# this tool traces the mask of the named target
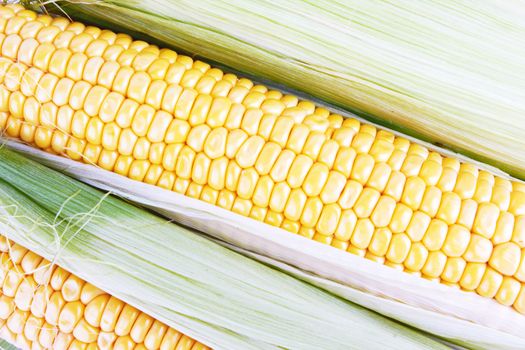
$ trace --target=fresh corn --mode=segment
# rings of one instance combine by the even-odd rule
[[[450,348],[424,334],[344,300],[226,248],[185,228],[109,194],[105,193],[42,165],[4,147],[0,149],[0,230],[8,238],[120,299],[215,349],[271,350],[286,349],[347,349],[382,348],[385,343],[392,349],[446,349]],[[502,335],[484,343],[487,349],[504,349],[524,342],[488,328],[488,333]],[[461,342],[471,325],[465,321],[437,314],[437,319],[449,319],[456,334],[444,335],[455,342]],[[419,326],[427,331],[434,326],[428,324]],[[420,314],[422,310],[416,309],[412,314]]]
[[[0,283],[2,287],[0,295],[0,337],[23,349],[83,349],[87,350],[96,349],[148,349],[205,350],[209,348],[133,307],[106,293],[87,282],[59,267],[20,245],[10,241],[0,234]]]
[[[394,134],[330,112],[313,104],[223,72],[204,63],[129,37],[64,19],[38,15],[19,6],[1,7],[0,126],[9,137],[16,138],[45,150],[96,165],[127,177],[193,197],[331,246],[404,271],[480,294],[525,313],[525,185],[492,174],[473,165],[442,155]]]

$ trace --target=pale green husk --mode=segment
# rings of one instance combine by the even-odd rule
[[[118,297],[217,349],[380,349],[443,349],[447,347],[413,330],[245,257],[139,208],[74,180],[3,147],[0,151],[0,226],[3,234]]]
[[[11,344],[1,339],[0,340],[0,350],[18,350],[18,348]]]
[[[425,0],[421,1],[357,0],[342,1],[328,0],[286,0],[280,1],[246,0],[69,0],[57,2],[74,18],[81,18],[112,29],[124,28],[128,31],[149,35],[163,43],[220,63],[242,72],[286,85],[347,109],[361,113],[387,126],[444,146],[500,168],[519,178],[525,179],[525,66],[525,4],[519,0]]]

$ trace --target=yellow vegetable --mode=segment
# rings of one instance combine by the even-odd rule
[[[409,140],[352,119],[345,119],[313,104],[223,72],[204,63],[120,34],[27,11],[20,7],[1,7],[0,125],[8,135],[48,151],[86,162],[133,179],[181,193],[369,259],[492,298],[525,314],[525,253],[525,185],[496,176],[473,165],[443,156]]]
[[[0,282],[2,286],[0,298],[0,337],[16,345],[24,350],[51,348],[56,350],[63,349],[148,349],[206,350],[209,348],[99,289],[20,245],[8,240],[5,236],[0,235]]]

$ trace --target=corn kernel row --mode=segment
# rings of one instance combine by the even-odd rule
[[[0,337],[23,349],[58,349],[115,349],[208,350],[209,348],[182,334],[133,307],[106,293],[65,270],[49,262],[33,252],[0,236]]]
[[[442,156],[408,140],[352,119],[345,119],[313,104],[217,70],[204,63],[120,34],[23,11],[16,12],[4,7],[0,14],[0,53],[0,127],[9,135],[48,151],[86,162],[131,178],[178,192],[392,267],[480,294],[525,312],[525,302],[521,292],[525,276],[525,186],[493,175],[472,165]]]

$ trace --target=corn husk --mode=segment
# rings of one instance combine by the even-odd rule
[[[382,349],[444,349],[448,347],[414,330],[330,294],[216,244],[188,230],[117,198],[90,187],[3,148],[0,152],[0,231],[10,239],[30,249],[115,296],[215,349]]]
[[[0,339],[0,350],[16,350],[19,349],[12,344],[4,340]]]
[[[266,78],[358,113],[382,124],[446,147],[498,167],[518,178],[525,179],[525,66],[522,59],[525,53],[525,8],[519,0],[502,1],[436,0],[391,2],[386,0],[316,1],[288,0],[276,2],[265,1],[183,0],[130,1],[125,0],[70,0],[57,2],[67,14],[113,29],[123,28],[141,37],[145,35],[195,55],[218,62],[249,75]]]
[[[154,186],[138,182],[93,166],[50,154],[17,142],[7,141],[9,146],[22,152],[34,159],[85,182],[150,208],[186,226],[193,227],[233,246],[254,258],[271,265],[316,285],[338,296],[455,343],[475,349],[525,349],[525,317],[509,307],[499,304],[495,301],[472,293],[468,293],[401,272],[299,236],[283,230],[194,199]]]

